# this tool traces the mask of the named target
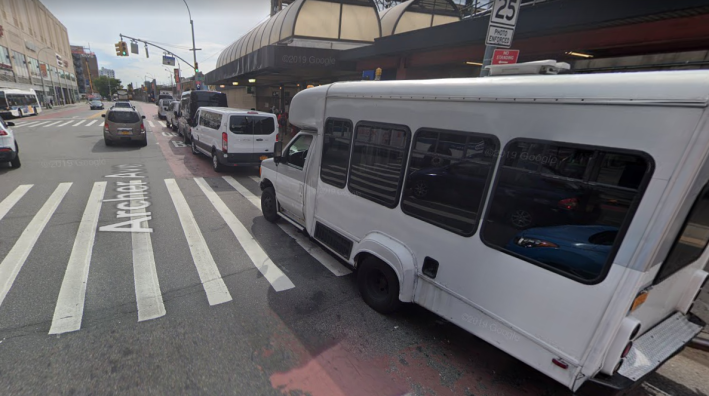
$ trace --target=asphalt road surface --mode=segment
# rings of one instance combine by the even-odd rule
[[[104,146],[100,113],[80,106],[17,121],[16,133],[23,166],[18,169],[0,166],[0,395],[30,394],[105,395],[131,394],[372,396],[435,395],[569,395],[569,391],[522,363],[421,308],[409,306],[393,316],[381,316],[362,303],[350,270],[285,224],[273,225],[263,218],[258,207],[257,168],[237,169],[222,175],[212,171],[208,158],[194,155],[157,117],[155,105],[136,103],[146,116],[149,146],[132,145]],[[709,395],[709,362],[705,353],[687,349],[650,377],[636,395]]]

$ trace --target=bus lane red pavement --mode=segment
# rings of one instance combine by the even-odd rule
[[[45,111],[38,115],[31,118],[32,121],[36,120],[40,120],[62,118],[67,117],[88,110],[88,105],[85,106],[81,105],[78,107],[74,107],[69,109],[53,110]]]

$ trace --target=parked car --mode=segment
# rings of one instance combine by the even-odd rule
[[[90,110],[103,110],[104,108],[104,104],[99,100],[92,100],[89,102],[90,108]]]
[[[135,110],[135,106],[132,105],[132,103],[125,101],[118,101],[114,103],[114,104],[111,108],[111,109],[116,108],[127,108]]]
[[[183,136],[183,141],[188,144],[191,139],[192,128],[197,125],[195,116],[199,108],[204,106],[215,107],[227,107],[226,93],[212,91],[187,91],[182,94],[180,102],[180,111],[178,119],[178,133]]]
[[[19,168],[21,164],[19,156],[19,147],[17,142],[15,139],[13,130],[8,127],[14,126],[14,122],[6,122],[0,117],[0,163],[5,162],[9,162],[12,168]]]
[[[143,120],[146,117],[141,115],[132,108],[119,108],[113,107],[107,113],[102,115],[106,120],[104,124],[104,139],[106,146],[110,146],[117,142],[126,142],[137,141],[143,146],[147,146],[147,135]]]
[[[595,279],[602,269],[610,252],[618,232],[618,227],[599,225],[565,225],[563,226],[542,227],[528,229],[519,233],[508,242],[506,249],[514,253],[576,275],[586,279]]]
[[[214,107],[201,107],[195,116],[196,124],[191,130],[192,137],[191,142],[192,152],[196,155],[201,153],[211,158],[214,170],[220,172],[230,167],[253,166],[259,166],[262,160],[273,157],[273,148],[277,138],[278,131],[276,127],[277,122],[275,114],[238,109]]]
[[[178,121],[177,121],[180,110],[180,101],[173,100],[169,104],[168,109],[166,112],[166,125],[174,131],[177,131],[177,125]]]
[[[158,102],[158,118],[162,120],[163,119],[167,119],[167,113],[170,109],[170,103],[175,100],[171,98],[163,98],[165,99],[160,99]]]

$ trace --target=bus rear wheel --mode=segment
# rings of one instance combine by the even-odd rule
[[[401,303],[399,299],[399,281],[397,276],[393,269],[387,264],[375,257],[369,256],[363,260],[358,267],[357,278],[358,288],[365,303],[378,312],[384,314],[389,314],[394,312],[400,307]]]

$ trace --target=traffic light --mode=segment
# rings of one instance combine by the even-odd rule
[[[199,67],[197,62],[195,62],[195,72],[197,75],[200,71],[199,72]]]
[[[122,56],[122,44],[121,46],[122,41],[120,41],[115,44],[116,55],[118,56]]]
[[[122,56],[129,56],[129,54],[127,44],[125,41],[121,41],[121,48]]]

